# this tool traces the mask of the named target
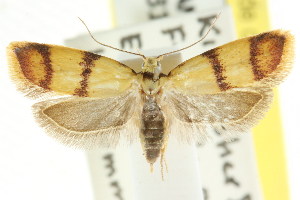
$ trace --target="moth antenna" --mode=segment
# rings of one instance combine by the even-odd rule
[[[141,51],[137,46],[136,51],[137,53],[142,55]]]
[[[210,26],[208,30],[205,34],[204,36],[203,36],[197,41],[190,45],[180,49],[173,51],[162,54],[158,56],[157,55],[157,59],[160,59],[161,60],[163,56],[164,56],[178,52],[184,50],[193,46],[205,39],[206,37],[214,26],[221,13],[222,12],[219,12]]]
[[[78,17],[79,19],[83,24],[86,28],[89,34],[94,41],[103,46],[108,47],[115,50],[123,52],[130,54],[137,55],[143,57],[143,59],[147,59],[146,58],[143,54],[137,53],[132,52],[120,49],[106,44],[102,43],[95,39],[95,37],[94,37],[89,29],[83,20],[79,17]]]

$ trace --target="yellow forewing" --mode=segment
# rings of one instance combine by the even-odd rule
[[[166,85],[165,89],[175,89],[187,94],[212,94],[228,90],[232,88],[255,87],[272,87],[278,84],[286,76],[290,69],[293,61],[293,37],[290,33],[277,30],[238,40],[224,45],[208,51],[200,55],[190,59],[178,66],[169,73],[169,84]]]
[[[41,92],[48,92],[53,91],[61,94],[74,95],[85,97],[107,97],[119,95],[131,87],[131,86],[136,79],[136,74],[128,67],[116,61],[109,58],[88,52],[60,46],[25,42],[14,42],[9,45],[8,50],[10,69],[15,80],[21,89],[27,92],[33,91],[35,95]]]

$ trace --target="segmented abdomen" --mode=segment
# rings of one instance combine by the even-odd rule
[[[145,153],[146,158],[149,163],[153,164],[157,159],[159,157],[164,144],[164,135],[165,137],[164,130],[165,130],[164,126],[164,122],[165,122],[163,114],[160,108],[157,104],[155,98],[151,96],[146,96],[146,101],[143,107],[142,115],[142,119],[141,138],[143,142],[143,146]]]

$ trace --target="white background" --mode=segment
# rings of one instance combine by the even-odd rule
[[[63,44],[63,40],[77,35],[78,34],[87,32],[77,18],[78,16],[85,20],[92,31],[109,29],[111,22],[111,17],[108,0],[86,0],[82,1],[76,0],[53,0],[49,1],[35,0],[0,0],[0,90],[1,94],[0,103],[0,199],[29,199],[33,200],[44,199],[93,199],[93,194],[85,154],[81,151],[65,147],[48,137],[35,123],[30,108],[34,101],[24,98],[22,94],[16,91],[9,78],[6,63],[5,48],[10,41],[23,41],[23,40],[55,44]],[[300,134],[298,130],[300,107],[300,97],[298,93],[300,84],[298,60],[296,58],[294,69],[286,82],[280,86],[283,119],[285,132],[285,140],[292,200],[300,200]],[[300,35],[299,19],[300,15],[299,7],[296,0],[270,0],[270,11],[273,28],[292,30],[297,39]]]

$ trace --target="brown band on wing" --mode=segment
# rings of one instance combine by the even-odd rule
[[[80,82],[80,88],[76,88],[74,92],[76,96],[77,95],[83,97],[89,96],[88,95],[87,89],[88,87],[88,79],[92,71],[92,67],[94,67],[94,61],[99,59],[102,56],[93,53],[84,51],[83,54],[83,62],[80,63],[81,66],[83,66],[83,70],[81,74],[82,78],[82,79]]]
[[[25,77],[29,80],[37,84],[45,89],[50,89],[49,86],[51,83],[53,72],[50,56],[50,47],[46,45],[42,44],[32,43],[28,43],[26,46],[22,47],[18,47],[14,49],[14,51],[20,64],[21,69]],[[43,60],[41,64],[43,64],[45,73],[44,78],[45,79],[41,80],[37,83],[36,82],[37,77],[34,77],[32,66],[32,64],[30,61],[31,56],[33,51],[37,52],[41,55]]]
[[[277,66],[280,64],[283,52],[284,44],[286,39],[284,35],[278,35],[273,33],[267,32],[269,33],[264,33],[254,37],[249,38],[250,46],[250,61],[255,79],[256,80],[260,80],[267,76],[267,75],[275,70],[276,70]],[[263,54],[266,54],[264,58],[265,59],[260,59],[259,56],[263,56]]]
[[[219,54],[217,53],[217,49],[212,49],[210,50],[205,52],[201,55],[208,57],[214,71],[214,72],[218,86],[222,92],[229,89],[233,87],[229,85],[229,84],[225,82],[226,78],[227,77],[223,75],[224,70],[225,70],[223,66],[221,64],[218,58]]]

